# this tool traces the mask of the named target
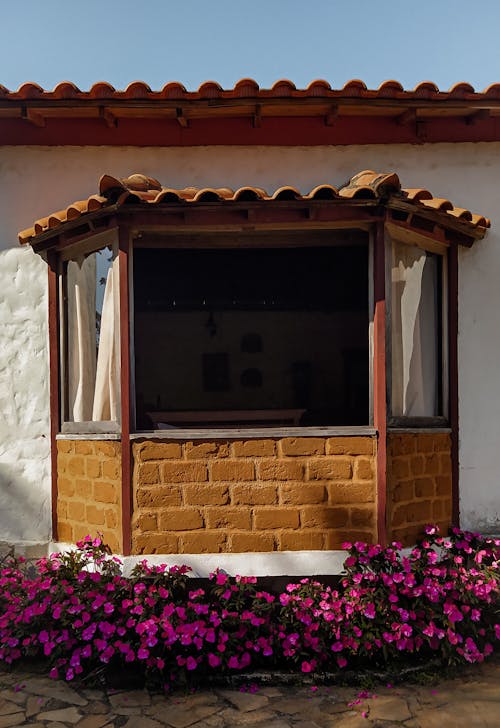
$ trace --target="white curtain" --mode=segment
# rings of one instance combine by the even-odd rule
[[[119,332],[116,313],[118,309],[119,282],[118,277],[118,258],[116,257],[108,271],[107,275],[101,316],[100,335],[98,353],[92,417],[93,421],[118,421],[120,413],[119,388],[119,370],[118,366],[119,352]]]
[[[68,346],[68,391],[69,419],[76,422],[92,420],[92,412],[94,395],[96,368],[96,262],[94,254],[87,257],[68,262],[67,269],[67,324]]]
[[[396,416],[433,416],[438,414],[438,260],[436,255],[429,254],[416,246],[394,243],[393,248],[391,315],[392,319],[392,414]]]
[[[85,259],[70,261],[67,266],[68,362],[68,380],[69,420],[76,422],[101,421],[118,421],[120,416],[119,377],[119,331],[117,319],[119,287],[118,282],[118,257],[113,260],[102,281],[105,286],[99,325],[99,337],[97,333],[97,311],[101,306],[96,290],[101,285],[102,264],[111,253],[108,248],[101,252],[88,255]]]

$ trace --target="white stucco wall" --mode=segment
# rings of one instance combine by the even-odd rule
[[[500,532],[500,493],[497,470],[500,441],[500,384],[497,371],[500,354],[500,287],[497,280],[500,267],[500,144],[456,144],[294,148],[286,147],[172,148],[0,147],[0,427],[0,540],[45,541],[50,537],[50,494],[48,370],[46,315],[46,266],[32,251],[18,248],[17,231],[29,226],[33,220],[95,192],[99,175],[106,172],[121,177],[140,171],[172,187],[257,185],[270,190],[289,183],[306,192],[319,183],[341,184],[362,169],[397,171],[405,187],[428,187],[436,196],[449,197],[455,204],[492,217],[492,231],[471,250],[461,251],[459,280],[460,458],[461,513],[463,526]]]

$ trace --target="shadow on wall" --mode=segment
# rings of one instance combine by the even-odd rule
[[[50,539],[51,500],[49,492],[42,488],[43,472],[40,473],[40,481],[35,485],[10,467],[0,463],[0,541],[5,541],[11,543],[47,543]],[[40,463],[41,471],[44,467]]]

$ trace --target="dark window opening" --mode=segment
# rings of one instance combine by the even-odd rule
[[[356,243],[307,247],[196,249],[162,248],[139,248],[134,251],[135,362],[138,429],[173,427],[297,425],[306,426],[369,425],[369,358],[368,237],[358,235]]]

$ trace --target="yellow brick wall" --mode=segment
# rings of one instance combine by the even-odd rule
[[[121,443],[113,441],[75,440],[57,440],[58,491],[57,514],[59,540],[74,543],[88,534],[95,535],[102,532],[105,541],[115,553],[122,553],[121,502]]]
[[[376,536],[376,477],[375,472],[376,438],[367,437],[293,438],[228,441],[159,441],[147,440],[133,443],[133,494],[132,553],[200,553],[338,549],[344,540],[374,540]]]
[[[451,441],[450,435],[441,433],[403,433],[393,434],[389,433],[387,449],[387,518],[389,539],[400,541],[405,545],[413,545],[427,523],[437,523],[445,534],[451,524],[452,504]]]

